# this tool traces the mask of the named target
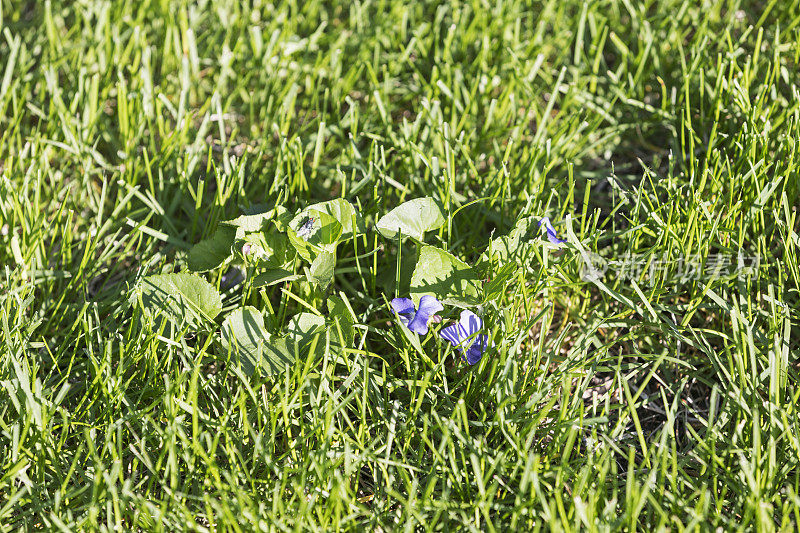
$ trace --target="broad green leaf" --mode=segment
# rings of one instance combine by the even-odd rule
[[[341,292],[342,297],[332,295],[328,297],[327,305],[329,312],[329,316],[328,320],[333,341],[337,342],[341,341],[339,331],[348,347],[352,344],[355,334],[354,326],[355,320],[349,305],[345,301],[346,296]]]
[[[287,230],[288,238],[299,254],[308,262],[312,262],[317,255],[323,252],[334,252],[342,234],[342,225],[331,215],[314,210],[307,209],[297,215],[289,222]]]
[[[295,251],[291,245],[287,236],[268,227],[265,231],[247,234],[242,238],[236,240],[234,248],[241,259],[246,263],[258,269],[263,268],[273,269],[278,268],[285,269],[290,267],[294,259]]]
[[[475,305],[480,303],[480,291],[477,277],[473,269],[468,265],[448,252],[433,246],[426,245],[422,247],[418,261],[411,279],[411,295],[417,305],[422,295],[431,294],[444,303],[459,305]]]
[[[530,260],[534,252],[534,246],[533,242],[536,236],[530,234],[531,227],[534,227],[535,220],[531,217],[524,217],[518,221],[508,235],[502,236],[492,240],[481,258],[484,260],[491,260],[502,265],[509,262],[515,262],[519,264],[527,264]]]
[[[312,313],[304,312],[296,315],[291,319],[286,329],[287,334],[285,338],[286,344],[294,348],[299,352],[309,349],[309,353],[314,356],[321,356],[327,348],[332,350],[338,348],[338,341],[332,335],[329,323],[323,317]]]
[[[211,238],[202,240],[191,248],[188,255],[188,266],[190,270],[197,272],[202,272],[211,270],[220,266],[232,255],[231,248],[234,242],[236,231],[233,227],[221,225],[217,229]]]
[[[445,218],[440,206],[431,198],[425,197],[408,201],[395,208],[378,220],[376,227],[383,236],[390,239],[396,238],[399,232],[404,236],[409,236],[419,241],[423,241],[425,232],[441,227],[445,222]]]
[[[304,312],[296,315],[290,320],[286,328],[288,341],[295,341],[299,347],[303,347],[311,341],[315,335],[326,332],[326,323],[324,318],[313,313]]]
[[[266,369],[269,373],[285,372],[286,368],[294,366],[300,354],[299,353],[295,344],[286,338],[274,338],[264,345],[264,361]]]
[[[309,211],[314,211],[327,214],[336,219],[342,225],[342,233],[339,240],[344,241],[352,238],[357,234],[362,223],[361,216],[349,202],[343,199],[336,199],[311,205],[306,209]]]
[[[269,268],[256,275],[253,279],[252,286],[255,288],[274,285],[279,283],[291,281],[302,278],[301,276],[296,274],[291,270],[280,268]]]
[[[344,307],[343,301],[335,296],[330,296],[328,303],[329,309],[335,309],[329,313],[339,313],[338,317],[330,317],[326,319],[316,314],[305,312],[295,315],[289,322],[286,328],[286,339],[288,345],[296,345],[298,349],[304,349],[313,345],[313,352],[318,355],[322,354],[326,348],[338,352],[344,347],[349,346],[352,342],[354,335],[353,322],[348,311],[342,314],[340,306]]]
[[[289,223],[293,218],[292,214],[285,208],[281,206],[277,206],[274,210],[274,215],[272,219],[272,222],[274,226],[279,232],[286,233]]]
[[[259,212],[242,215],[234,219],[222,222],[222,224],[232,226],[241,230],[245,233],[257,232],[262,230],[268,221],[273,220],[280,221],[286,215],[286,209],[280,205],[275,207]]]
[[[206,321],[211,321],[219,314],[222,308],[222,303],[220,294],[212,285],[202,278],[194,274],[187,273],[166,274],[152,275],[143,279],[132,295],[132,299],[141,300],[145,312],[153,316],[163,314],[180,325],[187,325],[195,327]]]
[[[321,289],[325,290],[332,280],[334,275],[336,259],[336,252],[321,252],[313,260],[308,270],[308,281],[319,285]]]
[[[248,306],[241,309],[236,309],[223,321],[221,333],[222,344],[238,358],[244,370],[248,375],[252,375],[257,367],[261,366],[260,362],[264,357],[264,345],[269,339],[269,335],[264,326],[264,318],[257,309]]]
[[[271,213],[260,213],[262,214],[248,215],[243,215],[231,220],[223,221],[222,224],[234,227],[240,229],[242,233],[249,233],[261,231],[264,226],[271,218]]]
[[[284,339],[271,339],[264,326],[264,319],[260,312],[255,308],[247,306],[231,313],[223,323],[221,337],[222,343],[240,362],[245,373],[253,375],[257,367],[268,373],[277,373],[294,364],[296,358],[294,350],[289,348]]]

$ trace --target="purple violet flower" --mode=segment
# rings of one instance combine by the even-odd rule
[[[417,334],[424,335],[428,333],[428,323],[431,318],[434,318],[435,313],[444,309],[443,305],[433,296],[425,295],[420,299],[419,308],[416,309],[412,300],[408,298],[396,298],[392,300],[391,305],[394,310],[398,315],[400,320],[408,329]]]
[[[548,239],[552,244],[557,245],[561,244],[565,242],[564,240],[558,238],[549,218],[544,216],[539,222],[540,229],[544,224]]]
[[[464,356],[468,364],[473,365],[479,362],[488,347],[488,334],[477,334],[482,328],[482,320],[476,315],[468,310],[462,310],[459,322],[454,323],[440,330],[439,335],[443,338],[451,342],[452,345],[464,353]]]

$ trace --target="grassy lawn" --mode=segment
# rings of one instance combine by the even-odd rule
[[[795,530],[800,522],[800,3],[797,0],[0,1],[0,530]],[[445,338],[466,309],[482,320],[480,332],[456,347]],[[422,295],[433,295],[444,305],[421,333],[404,318],[422,316]],[[395,313],[393,298],[411,298],[420,311]]]

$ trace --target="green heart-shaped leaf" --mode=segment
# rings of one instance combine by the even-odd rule
[[[197,272],[202,272],[211,270],[216,268],[223,264],[231,255],[231,247],[234,243],[236,230],[232,227],[228,226],[219,226],[211,238],[202,240],[190,249],[188,257],[188,266],[190,270]]]
[[[313,260],[308,270],[308,281],[319,285],[321,289],[325,290],[331,282],[333,278],[335,270],[336,256],[335,252],[321,252]]]
[[[252,286],[255,288],[269,286],[284,282],[293,281],[301,278],[302,276],[296,274],[291,270],[280,268],[271,269],[271,268],[261,272],[253,278]]]
[[[141,301],[144,311],[151,316],[164,315],[181,326],[185,324],[194,327],[198,326],[204,322],[213,320],[221,311],[222,303],[220,294],[212,285],[202,278],[194,274],[187,273],[166,274],[152,275],[144,278],[134,291],[131,297],[132,301]]]
[[[524,217],[517,222],[514,227],[508,234],[492,240],[483,255],[481,259],[486,261],[491,260],[497,263],[502,264],[513,262],[520,264],[527,264],[534,253],[533,237],[528,234],[535,221],[532,217]]]
[[[288,366],[294,365],[296,358],[296,352],[286,344],[285,339],[271,339],[264,326],[264,319],[260,312],[255,308],[247,306],[233,312],[227,317],[222,326],[221,339],[223,346],[235,356],[241,364],[244,372],[249,375],[254,375],[256,368],[260,368],[267,373],[272,374],[282,371]]]
[[[297,251],[299,255],[309,262],[313,261],[314,257],[323,252],[334,252],[342,234],[342,225],[331,215],[317,211],[306,209],[293,218],[289,223],[287,229],[288,238]]]
[[[327,214],[336,219],[342,225],[342,232],[339,240],[344,241],[353,238],[358,232],[362,224],[362,220],[360,215],[350,203],[343,199],[336,199],[311,205],[306,209],[309,211],[314,211]]]
[[[354,326],[355,320],[349,305],[345,301],[344,293],[339,292],[343,297],[332,295],[328,297],[327,305],[329,312],[328,322],[331,324],[329,330],[331,333],[334,341],[338,343],[344,342],[347,347],[352,344],[355,334]]]
[[[326,322],[324,318],[313,313],[304,312],[296,315],[290,320],[286,329],[288,338],[296,342],[301,348],[308,344],[312,340],[314,336],[326,332]]]
[[[404,236],[409,236],[419,241],[423,241],[425,232],[442,227],[445,222],[445,217],[440,207],[432,198],[424,197],[405,202],[380,218],[375,226],[385,238],[394,239],[400,233]]]
[[[279,206],[258,212],[242,215],[234,219],[221,222],[224,225],[232,226],[239,229],[244,233],[248,233],[261,231],[269,220],[281,221],[285,216],[286,212],[286,208]]]
[[[295,251],[291,245],[287,236],[272,229],[271,231],[259,232],[247,234],[242,238],[236,240],[234,248],[239,258],[243,260],[248,264],[257,268],[275,268],[286,269],[290,267],[294,259]]]
[[[471,267],[451,254],[439,248],[427,245],[422,247],[411,281],[411,294],[417,305],[422,295],[431,294],[444,303],[459,305],[477,305],[480,301],[480,290],[477,276]]]

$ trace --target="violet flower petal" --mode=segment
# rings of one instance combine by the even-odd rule
[[[471,365],[478,363],[481,359],[488,347],[488,335],[484,334],[479,334],[465,354],[466,361]]]
[[[415,308],[412,300],[408,298],[395,298],[390,302],[393,309],[397,314],[402,324],[408,326],[409,322],[415,317]]]
[[[476,315],[468,310],[463,310],[459,322],[450,325],[440,330],[439,335],[446,340],[447,340],[462,353],[468,364],[473,365],[480,361],[488,346],[488,335],[484,334],[478,334],[482,327],[482,320]]]
[[[426,335],[428,332],[428,323],[433,314],[444,309],[443,305],[434,297],[429,295],[426,295],[421,298],[419,306],[414,316],[407,325],[412,332],[422,335]]]
[[[439,332],[440,336],[451,343],[454,347],[458,347],[467,336],[460,323],[454,323],[443,328]]]
[[[539,222],[539,226],[540,228],[543,224],[546,231],[549,240],[552,244],[557,245],[564,243],[566,241],[559,239],[548,217],[543,217]]]

